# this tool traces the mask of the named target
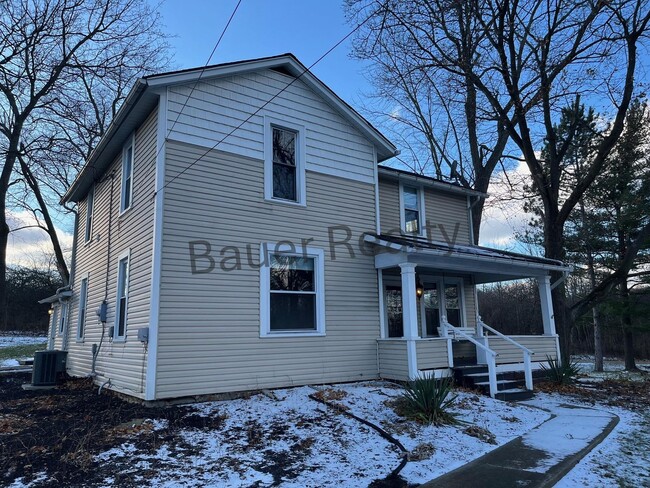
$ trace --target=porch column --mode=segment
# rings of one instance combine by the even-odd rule
[[[551,295],[550,275],[542,276],[537,278],[542,312],[544,335],[556,335],[556,331],[554,319],[553,305]]]
[[[415,379],[418,375],[417,361],[416,342],[419,336],[418,330],[417,307],[416,280],[415,271],[416,265],[412,263],[399,263],[401,271],[402,295],[402,308],[404,337],[407,342],[408,369],[410,379]]]

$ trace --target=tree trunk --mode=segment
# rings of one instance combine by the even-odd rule
[[[603,358],[602,339],[602,330],[601,330],[599,314],[597,307],[592,308],[593,318],[594,344],[594,370],[597,372],[603,372],[604,368]]]
[[[621,319],[622,323],[624,343],[624,355],[625,371],[633,371],[638,369],[635,362],[634,339],[634,333],[632,327],[632,320],[630,308],[629,292],[627,282],[624,282],[620,284],[621,296],[623,303],[623,311]]]
[[[55,253],[57,269],[65,286],[69,285],[70,274],[64,258],[63,251],[53,222],[50,215],[49,210],[41,192],[40,187],[37,180],[22,157],[18,157],[21,170],[38,203],[46,225],[46,231],[49,237]]]

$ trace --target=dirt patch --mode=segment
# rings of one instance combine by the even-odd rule
[[[199,419],[187,414],[187,409],[182,407],[150,408],[120,399],[110,391],[104,391],[99,396],[96,388],[90,380],[70,380],[50,391],[24,391],[20,385],[28,381],[28,376],[16,374],[0,376],[0,481],[0,485],[7,485],[20,477],[24,483],[38,479],[40,473],[47,473],[47,479],[35,482],[35,486],[98,486],[110,475],[107,463],[98,462],[95,455],[130,440],[138,449],[153,452],[164,440],[175,439],[174,432],[181,428],[216,428],[224,422],[219,416]],[[151,418],[165,424],[166,428],[154,430]]]
[[[593,404],[598,403],[620,407],[635,411],[646,411],[650,402],[650,374],[641,381],[636,381],[621,379],[607,379],[596,381],[580,379],[575,383],[568,385],[559,385],[549,382],[539,382],[535,384],[535,388],[542,392],[559,393],[578,397],[583,401]]]

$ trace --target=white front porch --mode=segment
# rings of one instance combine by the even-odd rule
[[[489,374],[489,392],[494,397],[498,392],[497,374],[507,371],[519,371],[524,373],[526,389],[533,390],[533,371],[547,361],[547,357],[559,358],[559,343],[554,324],[549,271],[556,269],[567,270],[565,266],[558,263],[469,246],[444,248],[439,242],[433,245],[400,238],[383,241],[380,235],[373,242],[383,250],[375,258],[380,288],[381,324],[381,337],[377,340],[379,371],[382,378],[404,381],[427,375],[443,376],[450,375],[453,368],[463,364],[485,365]],[[537,279],[543,320],[543,333],[539,335],[507,336],[482,321],[478,311],[476,291],[477,284],[531,277]]]

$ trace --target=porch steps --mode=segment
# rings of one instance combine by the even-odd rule
[[[518,401],[530,399],[534,395],[533,391],[525,390],[525,381],[523,372],[502,372],[497,374],[497,391],[496,398],[505,401]],[[453,368],[455,381],[458,385],[469,388],[474,388],[489,396],[490,392],[489,383],[489,378],[487,366],[474,364],[459,366]]]

